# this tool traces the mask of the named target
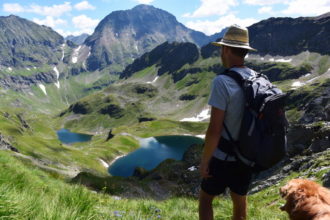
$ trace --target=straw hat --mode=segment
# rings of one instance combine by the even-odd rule
[[[231,26],[230,26],[222,39],[218,42],[212,42],[213,45],[217,46],[221,46],[223,45],[231,47],[241,48],[250,50],[254,51],[258,51],[257,50],[249,46],[249,39],[248,30],[247,28],[241,27],[237,25],[233,25]]]

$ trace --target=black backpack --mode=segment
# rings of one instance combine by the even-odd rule
[[[243,90],[245,95],[245,107],[240,129],[238,141],[234,141],[226,125],[224,124],[225,129],[230,139],[231,140],[220,139],[219,148],[226,153],[230,155],[234,155],[243,163],[257,171],[265,170],[276,164],[283,159],[286,154],[287,147],[286,132],[288,126],[288,122],[285,115],[284,107],[286,94],[271,83],[265,75],[257,73],[256,76],[245,80],[239,73],[231,70],[226,70],[223,74],[233,78]]]

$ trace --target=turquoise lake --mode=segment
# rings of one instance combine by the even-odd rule
[[[91,140],[92,136],[93,135],[89,135],[83,134],[70,132],[69,130],[65,129],[61,129],[57,131],[57,134],[60,141],[65,144],[70,144],[78,142],[86,142]]]
[[[132,176],[134,171],[136,167],[142,167],[148,170],[153,169],[163,161],[170,158],[177,160],[182,160],[183,155],[186,150],[193,144],[201,144],[205,141],[201,138],[190,136],[161,136],[157,137],[154,137],[142,139],[140,141],[140,148],[130,153],[125,156],[118,159],[107,169],[109,173],[114,176],[120,176],[125,177]]]

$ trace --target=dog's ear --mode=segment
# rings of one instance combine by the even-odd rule
[[[280,208],[282,209],[280,210],[286,211],[289,215],[293,212],[295,211],[298,201],[295,196],[295,193],[291,193],[287,195],[286,200],[286,204]]]

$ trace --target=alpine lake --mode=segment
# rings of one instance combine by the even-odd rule
[[[133,175],[135,168],[139,167],[143,168],[147,170],[152,170],[164,160],[169,159],[182,160],[183,155],[190,146],[194,144],[202,144],[204,140],[200,138],[192,136],[173,135],[169,136],[161,136],[145,138],[141,138],[139,141],[140,143],[140,147],[134,151],[129,153],[126,155],[121,157],[116,160],[109,166],[108,171],[112,176],[128,177]],[[70,132],[69,130],[65,129],[61,129],[57,131],[57,133],[59,139],[62,143],[67,144],[90,141],[92,137],[91,135],[82,134]]]

